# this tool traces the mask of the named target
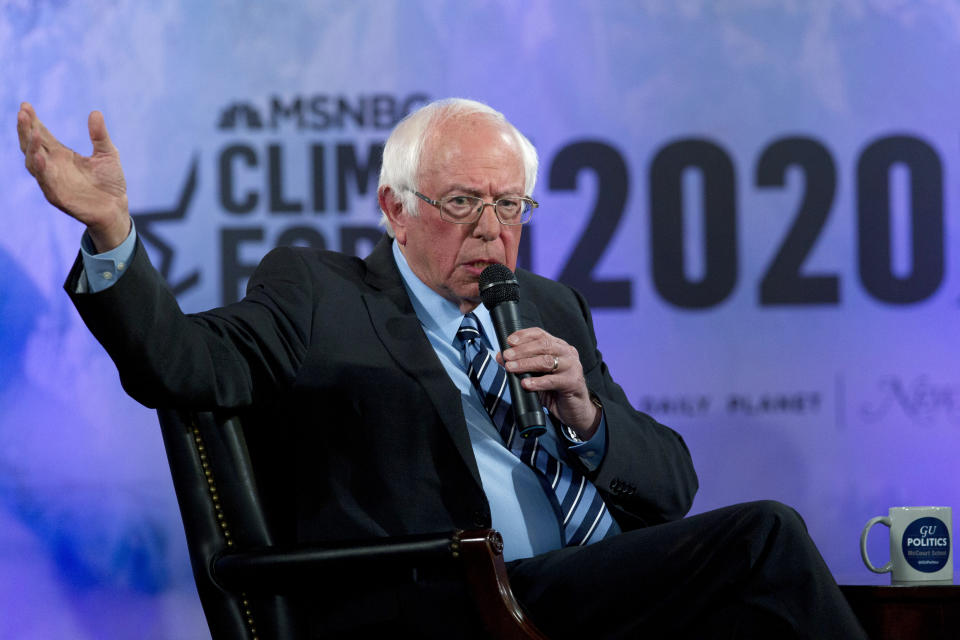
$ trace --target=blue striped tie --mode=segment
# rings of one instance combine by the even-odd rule
[[[470,313],[465,316],[457,335],[464,351],[464,360],[468,376],[479,392],[485,407],[508,449],[536,472],[557,514],[565,546],[584,545],[601,539],[619,530],[594,485],[568,465],[557,459],[540,446],[536,438],[517,438],[515,419],[504,369],[495,360],[479,331],[479,324],[475,315]]]

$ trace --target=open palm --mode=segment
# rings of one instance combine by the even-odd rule
[[[26,167],[34,177],[49,202],[87,226],[92,239],[98,250],[105,251],[118,245],[125,239],[130,227],[125,181],[118,151],[110,140],[102,114],[97,111],[91,113],[88,120],[89,135],[94,148],[90,157],[81,156],[58,141],[44,126],[29,103],[23,103],[17,116],[17,128],[20,147],[25,156]]]

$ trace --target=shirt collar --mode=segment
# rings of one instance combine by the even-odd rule
[[[396,240],[392,244],[392,251],[396,264],[417,316],[420,322],[426,330],[439,334],[453,344],[464,316],[456,305],[428,287],[410,268]],[[472,311],[477,317],[489,345],[495,344],[493,323],[488,310],[481,304]]]

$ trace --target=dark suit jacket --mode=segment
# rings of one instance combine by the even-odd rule
[[[147,407],[172,406],[204,409],[260,407],[273,417],[270,441],[279,442],[297,458],[284,482],[290,511],[290,537],[302,541],[380,536],[490,526],[491,519],[457,392],[420,327],[385,238],[365,260],[330,252],[301,248],[278,248],[265,257],[249,283],[244,301],[195,315],[184,315],[140,245],[126,273],[113,287],[96,294],[75,294],[82,267],[78,258],[65,287],[87,325],[116,362],[125,390]],[[527,326],[540,326],[578,349],[588,386],[604,404],[608,433],[608,451],[600,468],[589,475],[623,528],[629,529],[683,517],[689,508],[698,485],[689,454],[679,435],[632,408],[620,387],[612,379],[598,351],[590,313],[585,301],[571,288],[519,269],[522,317]]]

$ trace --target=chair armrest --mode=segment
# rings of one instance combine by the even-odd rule
[[[460,531],[460,552],[467,577],[467,583],[490,635],[501,640],[527,639],[548,640],[526,615],[512,593],[502,555],[503,541],[499,532],[491,529]]]
[[[374,570],[381,572],[411,569],[418,566],[451,561],[455,556],[458,532],[442,533],[358,541],[348,541],[298,547],[274,547],[222,553],[213,559],[212,574],[217,583],[229,591],[278,594],[294,592],[302,585],[321,576],[361,574]]]
[[[491,529],[475,530],[380,539],[288,548],[271,548],[224,553],[213,559],[212,573],[217,583],[227,590],[238,592],[279,594],[293,592],[321,576],[328,580],[336,576],[377,575],[440,563],[460,562],[465,572],[467,585],[490,635],[502,640],[522,639],[547,640],[526,615],[513,595],[502,556],[503,542],[499,533]]]

